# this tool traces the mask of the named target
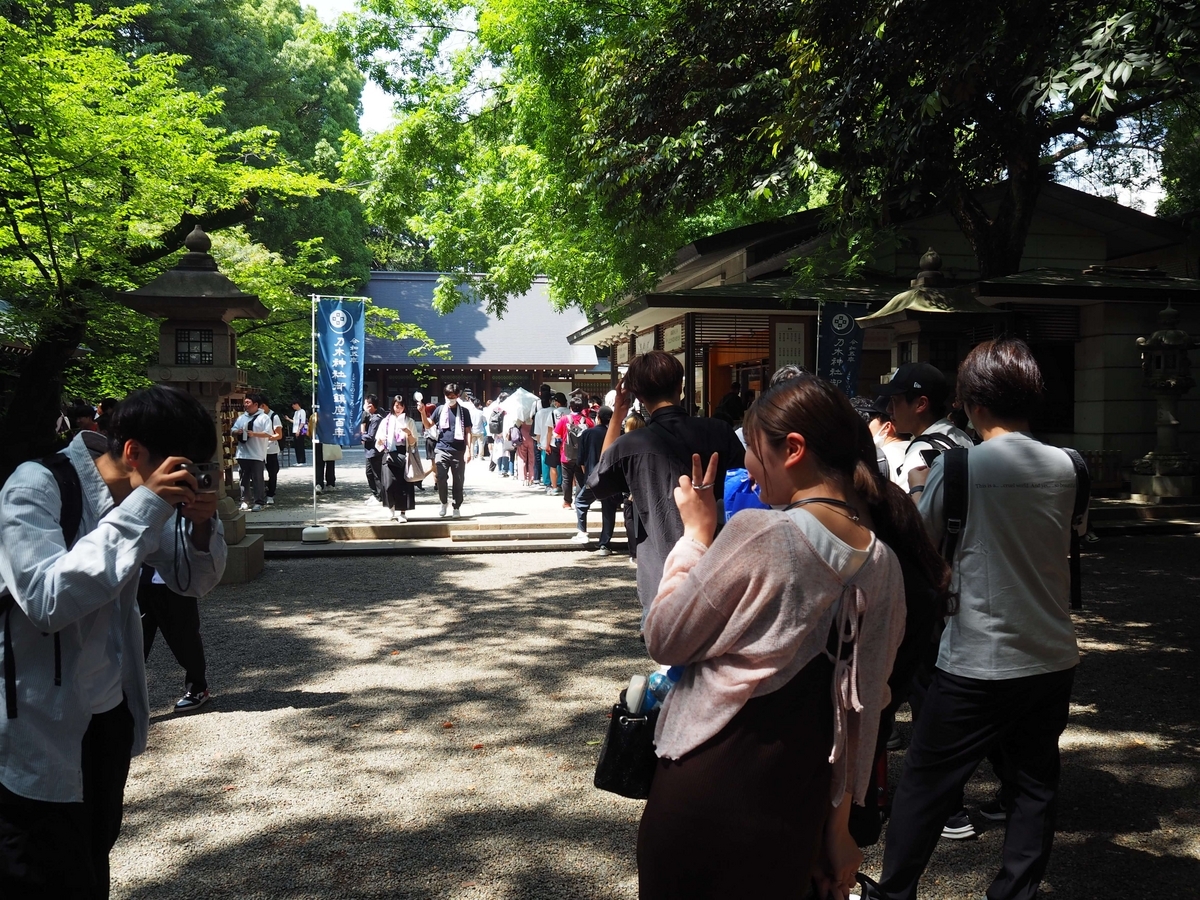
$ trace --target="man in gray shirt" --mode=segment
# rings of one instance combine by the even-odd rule
[[[1042,394],[1042,375],[1024,342],[1001,338],[978,345],[963,362],[958,375],[958,395],[984,441],[968,456],[967,520],[951,562],[959,606],[942,635],[936,668],[917,721],[895,799],[885,852],[881,887],[887,900],[912,900],[946,818],[959,802],[963,786],[984,756],[997,751],[1009,797],[1001,868],[987,893],[989,900],[1032,900],[1045,873],[1051,849],[1060,765],[1058,741],[1066,723],[1078,651],[1069,610],[1070,576],[1068,560],[1076,484],[1074,464],[1064,451],[1039,443],[1029,434],[1028,413]],[[910,477],[920,513],[935,543],[942,539],[944,456],[927,469],[914,471]]]

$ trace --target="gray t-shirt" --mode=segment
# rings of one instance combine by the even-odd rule
[[[1070,579],[1068,558],[1076,482],[1073,463],[1062,450],[1040,443],[1024,432],[999,435],[972,449],[968,456],[968,505],[966,522],[954,557],[952,587],[958,594],[959,611],[949,618],[940,646],[937,667],[958,676],[988,680],[1000,680],[1065,670],[1077,664],[1079,657],[1069,606]],[[943,456],[932,464],[925,491],[920,495],[919,512],[935,544],[940,545],[943,534]]]

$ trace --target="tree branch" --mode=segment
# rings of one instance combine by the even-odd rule
[[[130,263],[135,266],[145,265],[169,255],[182,247],[187,236],[198,224],[207,231],[216,231],[249,221],[254,218],[258,200],[257,192],[251,192],[231,207],[201,216],[197,216],[189,213],[182,216],[179,223],[158,236],[153,243],[130,252],[128,258]]]

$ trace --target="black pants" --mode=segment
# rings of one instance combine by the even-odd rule
[[[305,464],[305,453],[304,438],[299,435],[295,435],[292,443],[295,455],[295,462],[298,464]]]
[[[583,489],[586,483],[582,470],[577,461],[570,462],[563,458],[561,465],[562,473],[563,503],[565,507],[573,504],[574,487],[577,482],[579,489]]]
[[[314,460],[316,485],[323,487],[328,486],[332,487],[336,484],[335,461],[331,460],[326,463],[323,458],[322,444],[314,443]]]
[[[266,481],[266,497],[274,497],[276,492],[277,480],[280,465],[279,460],[280,454],[276,453],[268,453],[265,463]]]
[[[139,587],[138,602],[142,617],[144,657],[148,658],[157,632],[161,632],[176,660],[185,669],[185,689],[198,693],[207,690],[205,655],[201,636],[197,599],[176,594],[165,585],[142,583]]]
[[[947,817],[959,807],[963,787],[981,760],[996,748],[1010,802],[1001,868],[987,892],[987,900],[1032,900],[1047,867],[1053,839],[1060,762],[1058,740],[1066,725],[1075,668],[1064,671],[999,681],[972,680],[936,669],[913,732],[893,806],[884,855],[881,885],[887,900],[913,900],[917,895],[917,884],[934,850]]]
[[[8,900],[107,898],[109,894],[109,854],[120,833],[124,791],[130,763],[133,737],[133,718],[125,701],[113,710],[93,716],[82,742],[82,771],[84,799],[82,803],[58,803],[27,799],[0,786],[0,896]]]
[[[368,486],[373,496],[377,499],[382,499],[381,471],[383,459],[383,455],[375,451],[374,455],[366,457],[366,475]]]
[[[435,475],[440,504],[446,505],[448,497],[448,480],[452,477],[453,481],[452,492],[453,508],[458,509],[463,502],[465,469],[464,451],[456,451],[437,450],[435,454]]]

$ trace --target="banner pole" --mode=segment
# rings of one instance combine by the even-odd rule
[[[311,324],[310,329],[310,412],[315,412],[316,405],[315,382],[316,359],[315,346],[316,306],[318,297],[313,293],[310,297]],[[314,465],[312,477],[313,525],[318,525],[317,489],[317,482],[315,453],[313,449]],[[310,442],[316,438],[316,429],[315,426],[310,437]],[[319,417],[317,422],[319,426]]]

